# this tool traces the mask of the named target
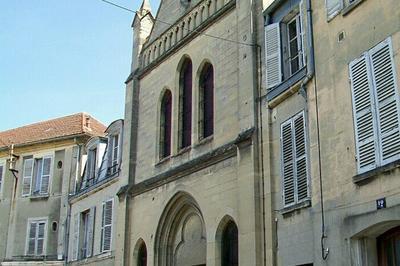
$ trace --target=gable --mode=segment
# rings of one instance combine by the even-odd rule
[[[164,32],[173,24],[177,21],[183,16],[195,7],[202,0],[162,0],[156,16],[155,23],[152,30],[151,34],[149,37],[149,43],[156,39],[158,37]]]

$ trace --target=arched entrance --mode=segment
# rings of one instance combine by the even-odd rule
[[[197,266],[206,265],[206,234],[203,217],[199,207],[195,200],[188,193],[179,192],[171,199],[163,213],[157,230],[155,250],[157,266]]]
[[[379,266],[395,266],[400,265],[400,226],[399,226],[385,232],[377,238],[377,247]]]

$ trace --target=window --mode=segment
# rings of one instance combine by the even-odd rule
[[[342,14],[344,15],[351,9],[364,0],[325,0],[326,4],[327,21],[328,20],[329,21],[332,19],[341,12],[343,12]]]
[[[199,128],[200,138],[205,138],[213,135],[214,129],[214,72],[212,64],[206,64],[201,72],[199,82],[200,82],[199,87]]]
[[[22,196],[35,195],[47,195],[48,191],[50,178],[52,161],[52,156],[45,156],[41,158],[25,158],[24,160],[23,173]]]
[[[170,90],[166,90],[164,93],[161,104],[160,127],[160,159],[166,158],[166,157],[170,156],[171,152],[171,132],[172,128],[171,125],[172,119],[171,121],[172,109],[172,96]]]
[[[239,265],[238,262],[238,229],[236,225],[233,221],[230,221],[226,226],[223,232],[222,239],[222,255],[221,259],[222,263],[222,266],[235,266]]]
[[[145,242],[141,243],[138,253],[138,258],[137,265],[140,266],[147,266],[147,249],[145,243],[143,243]]]
[[[73,251],[72,260],[82,259],[87,258],[92,256],[93,242],[94,228],[95,206],[83,212],[77,213],[74,216],[73,247]]]
[[[112,219],[113,213],[113,201],[112,199],[105,202],[103,202],[102,222],[101,243],[101,250],[102,252],[109,251],[111,250],[112,234],[112,223],[113,217]]]
[[[91,185],[94,181],[96,176],[97,168],[97,148],[91,148],[93,149],[89,149],[88,154],[86,167],[85,172],[86,170],[85,177],[82,184],[82,188],[84,188],[88,185]]]
[[[383,266],[400,265],[400,227],[396,227],[386,232],[377,238],[378,260],[378,265]]]
[[[179,89],[179,149],[182,149],[191,145],[191,130],[192,108],[192,63],[190,59],[186,59],[183,64],[181,70],[180,74]]]
[[[400,158],[400,145],[399,96],[396,81],[391,40],[392,39],[388,38],[350,63],[349,67],[352,95],[356,145],[358,173],[363,173],[367,171],[391,162]]]
[[[113,174],[117,172],[119,168],[118,166],[119,164],[119,136],[118,134],[116,135],[112,135],[111,138],[111,147],[110,145],[111,153],[111,158],[110,173]]]
[[[302,19],[302,2],[298,1],[293,1],[297,4],[291,9],[287,9],[293,5],[283,5],[276,10],[271,15],[271,21],[265,28],[265,40],[266,62],[266,79],[268,88],[272,89],[283,82],[293,77],[297,74],[296,79],[288,85],[292,85],[305,75],[304,71],[299,78],[299,71],[302,70],[305,65],[305,57],[303,41],[304,37]]]
[[[283,201],[285,207],[287,207],[303,201],[309,198],[308,169],[307,147],[306,138],[306,127],[305,123],[304,112],[301,112],[285,122],[281,126],[281,151],[282,173]]]
[[[26,251],[26,255],[38,256],[45,255],[46,243],[47,220],[45,219],[28,219],[27,230]]]

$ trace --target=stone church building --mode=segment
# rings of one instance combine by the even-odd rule
[[[198,265],[250,265],[261,265],[263,258],[263,225],[261,192],[260,157],[257,130],[258,94],[256,58],[258,54],[256,43],[259,38],[257,27],[263,28],[261,2],[226,0],[163,0],[155,17],[151,14],[148,0],[144,0],[140,9],[136,14],[132,25],[134,42],[131,74],[126,81],[127,90],[126,94],[125,137],[123,171],[129,178],[129,184],[118,192],[120,209],[116,259],[116,265],[175,265],[179,266]]]

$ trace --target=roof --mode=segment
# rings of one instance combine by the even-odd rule
[[[37,142],[56,139],[85,134],[91,136],[104,136],[105,134],[106,126],[88,114],[84,113],[79,113],[40,122],[8,130],[0,132],[0,148],[12,145],[21,145],[32,144]]]

